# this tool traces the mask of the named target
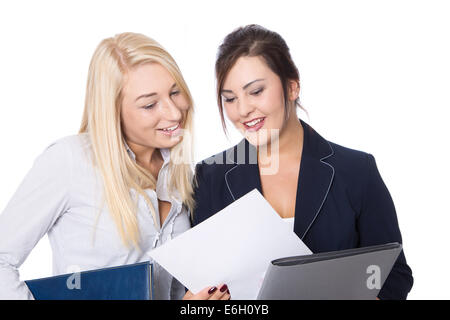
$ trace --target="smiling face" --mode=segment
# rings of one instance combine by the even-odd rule
[[[121,115],[122,127],[127,143],[145,148],[171,148],[180,142],[182,138],[181,134],[189,107],[189,103],[178,87],[175,81],[166,68],[156,63],[147,63],[132,69],[126,75],[124,87],[122,93],[123,98],[122,103]]]
[[[279,134],[281,135],[286,124],[285,115],[285,101],[282,84],[280,79],[268,66],[262,58],[258,57],[249,57],[245,56],[239,58],[229,72],[225,79],[221,92],[223,105],[227,116],[238,130],[242,132],[246,139],[252,144],[256,146],[260,146],[268,144],[271,136],[271,130],[279,130]],[[291,92],[288,97],[289,101],[294,101],[298,96],[298,92]]]

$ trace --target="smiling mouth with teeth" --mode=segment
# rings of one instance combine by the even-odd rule
[[[169,128],[162,129],[162,130],[167,131],[171,131],[175,130],[178,126],[178,124],[174,126]]]
[[[256,131],[260,129],[264,124],[265,117],[261,117],[261,118],[254,119],[250,121],[246,122],[243,123],[247,130],[252,131]]]
[[[177,124],[171,127],[161,129],[157,129],[160,131],[165,134],[169,134],[169,135],[176,131],[180,127],[180,123],[177,123]]]

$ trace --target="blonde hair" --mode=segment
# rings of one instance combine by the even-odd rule
[[[156,181],[152,174],[133,160],[127,153],[121,123],[122,90],[126,73],[130,69],[146,63],[157,63],[166,68],[174,79],[181,92],[186,98],[190,106],[185,121],[183,140],[171,149],[171,160],[169,164],[169,179],[168,184],[169,192],[173,195],[174,191],[178,192],[184,205],[192,212],[194,203],[192,181],[192,155],[193,99],[176,63],[169,53],[158,43],[152,39],[141,34],[131,33],[122,33],[113,37],[105,39],[99,44],[93,55],[89,68],[84,111],[79,133],[88,133],[92,146],[94,166],[99,169],[103,182],[103,198],[116,225],[120,236],[124,244],[128,246],[131,242],[139,249],[139,230],[137,216],[137,196],[142,195],[151,211],[155,225],[157,227],[156,211],[144,189],[156,189]],[[130,189],[135,189],[136,193],[133,197]]]

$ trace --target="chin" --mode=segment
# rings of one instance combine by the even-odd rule
[[[159,148],[162,148],[169,149],[174,147],[180,143],[182,141],[183,137],[181,136],[177,136],[175,137],[171,137],[167,139],[168,140],[160,143],[161,147]]]
[[[273,142],[278,141],[278,134],[279,130],[278,130],[261,129],[256,132],[245,132],[244,136],[247,141],[252,145],[256,147],[262,147],[270,145],[272,141]]]
[[[257,138],[256,136],[252,135],[246,135],[245,138],[249,143],[255,147],[262,147],[266,145],[267,145],[268,141],[267,139],[262,140]]]

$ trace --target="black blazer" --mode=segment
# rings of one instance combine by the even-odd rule
[[[373,156],[363,152],[349,149],[330,142],[324,139],[306,123],[300,120],[304,130],[304,141],[299,176],[295,210],[294,231],[310,249],[314,253],[348,249],[402,241],[393,201],[379,173]],[[196,166],[196,182],[195,195],[196,207],[193,213],[193,225],[198,224],[255,188],[262,192],[258,166],[255,160],[256,149],[244,139],[238,145],[203,161]],[[382,299],[405,299],[413,284],[412,272],[402,251],[378,296]],[[245,160],[242,152],[238,152],[239,148],[245,148]]]

